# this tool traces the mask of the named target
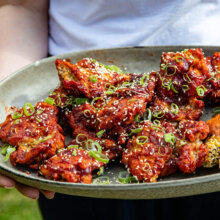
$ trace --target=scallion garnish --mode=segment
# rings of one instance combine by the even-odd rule
[[[175,134],[170,133],[166,133],[165,135],[164,133],[164,138],[165,142],[169,143],[173,145],[175,144],[176,139],[174,135]]]
[[[155,110],[153,113],[153,116],[156,118],[160,118],[164,117],[165,113],[162,111]]]
[[[99,138],[103,137],[102,136],[105,132],[105,130],[102,130],[98,132],[97,131],[96,136]]]
[[[141,77],[140,82],[140,83],[143,87],[149,80],[149,74],[146,74],[146,73]]]
[[[176,58],[176,62],[182,62],[183,61],[183,57],[181,56],[177,56]]]
[[[107,184],[111,183],[110,182],[109,177],[107,176],[100,176],[102,177],[97,177],[97,178],[93,180],[92,184],[102,185]]]
[[[146,143],[148,141],[148,137],[146,136],[138,136],[136,140],[136,142],[138,145],[142,145]]]
[[[75,98],[74,101],[77,105],[80,105],[85,103],[89,101],[89,99],[87,98]]]
[[[91,114],[90,110],[87,109],[83,111],[84,116],[87,118],[88,118],[92,115]]]
[[[168,65],[165,71],[167,76],[171,76],[175,74],[177,70],[177,67],[173,65]],[[173,69],[175,70],[171,73],[169,75],[168,73],[168,68]]]
[[[128,172],[126,171],[121,171],[120,173],[119,171],[118,179],[120,182],[124,184],[133,182],[137,182],[137,179]]]
[[[30,116],[34,114],[35,110],[33,106],[29,103],[25,103],[27,104],[24,104],[23,108],[24,112],[25,115],[29,117]],[[27,108],[28,106],[29,108],[29,109]],[[30,109],[30,111],[28,110]]]
[[[186,72],[183,76],[183,78],[186,82],[191,83],[192,80],[191,79]]]
[[[91,103],[92,106],[97,110],[99,110],[103,108],[106,104],[105,99],[104,101],[103,97],[97,97],[93,99]],[[96,108],[94,105],[96,101],[100,101],[98,100],[102,100],[103,103],[101,107],[100,108]]]
[[[189,86],[187,85],[182,85],[182,89],[184,93],[185,92],[189,90]]]
[[[134,122],[139,122],[139,114],[136,114],[134,120],[136,121]]]
[[[42,122],[42,120],[37,118],[34,119],[38,121],[38,122]]]
[[[91,75],[90,77],[90,81],[95,83],[95,81],[96,83],[98,79],[96,75]]]
[[[197,86],[196,90],[199,97],[200,96],[204,96],[204,95],[207,90],[204,85],[199,85],[201,86]]]
[[[147,108],[144,114],[144,120],[149,120],[150,122],[152,118],[152,114],[151,109],[148,108],[148,110]]]
[[[171,81],[165,78],[163,79],[162,80],[162,87],[167,88],[167,90],[171,90],[170,89],[172,82]]]
[[[18,119],[22,117],[23,115],[23,111],[19,112],[14,112],[11,116],[12,119]]]
[[[81,133],[77,135],[76,138],[76,142],[79,144],[84,142],[88,140],[88,136],[85,134]],[[85,140],[80,140],[80,137],[84,139]]]
[[[142,169],[145,173],[146,172],[152,171],[150,164],[147,162],[145,162],[145,164]]]
[[[47,97],[45,100],[45,102],[51,105],[54,105],[55,101],[56,100],[50,97]]]
[[[89,139],[85,142],[86,146],[87,151],[88,150],[92,150],[96,151],[100,153],[102,152],[102,149],[99,143],[91,139]]]
[[[173,92],[178,93],[179,93],[175,88],[172,82],[171,84],[171,88]]]
[[[47,135],[47,137],[43,139],[39,139],[40,142],[43,142],[51,138],[50,134],[48,137]]]
[[[110,162],[109,161],[109,158],[105,155],[95,150],[90,150],[89,152],[89,156],[90,156],[101,162],[106,163]]]
[[[73,148],[78,149],[80,147],[77,145],[70,145],[66,148],[69,149]]]
[[[97,173],[98,177],[99,176],[103,175],[105,170],[104,171],[104,167],[101,167]]]
[[[142,131],[144,129],[142,128],[138,128],[136,129],[131,129],[131,134],[138,133]]]
[[[173,103],[171,103],[171,112],[176,115],[178,114],[179,108],[177,104]]]
[[[8,146],[5,157],[4,158],[4,162],[8,161],[9,158],[12,152],[13,152],[17,149],[16,148],[11,146],[12,145],[8,145]]]

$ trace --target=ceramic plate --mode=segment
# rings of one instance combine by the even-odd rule
[[[41,60],[34,63],[16,72],[5,80],[0,83],[0,122],[4,121],[7,108],[13,105],[18,106],[23,106],[27,101],[33,104],[47,97],[49,91],[56,87],[59,83],[58,78],[57,71],[54,64],[55,58],[69,58],[74,63],[86,57],[91,57],[106,64],[114,64],[130,72],[145,72],[159,69],[161,52],[174,51],[180,51],[187,48],[194,48],[199,47],[203,48],[206,56],[210,56],[216,51],[220,51],[220,47],[202,46],[161,46],[157,47],[142,47],[120,48],[85,51],[66,54]],[[104,174],[110,177],[111,183],[106,185],[81,184],[53,181],[48,180],[42,177],[37,176],[35,171],[25,172],[22,167],[13,167],[9,162],[5,163],[0,155],[0,172],[8,176],[13,178],[17,181],[38,188],[66,194],[91,197],[102,198],[133,199],[142,199],[165,198],[184,196],[213,192],[220,190],[220,173],[217,168],[211,169],[198,169],[195,174],[190,175],[179,173],[166,178],[161,179],[155,183],[148,183],[120,184],[117,180],[118,173],[125,168],[120,164],[112,164]],[[211,117],[209,108],[207,106],[202,120],[206,120]]]

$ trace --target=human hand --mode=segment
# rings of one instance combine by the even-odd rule
[[[12,179],[9,178],[1,174],[0,175],[0,187],[3,187],[8,189],[11,188],[15,187],[19,192],[23,194],[23,195],[32,199],[38,199],[39,197],[40,192],[43,193],[46,198],[51,199],[54,197],[55,193],[56,192],[53,192],[45,190],[41,190],[34,188],[31,187],[17,182]]]

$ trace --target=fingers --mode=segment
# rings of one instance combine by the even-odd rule
[[[15,181],[1,174],[0,175],[0,187],[9,188],[11,188],[15,186]]]
[[[39,191],[38,189],[27,186],[20,183],[16,183],[15,187],[16,187],[17,190],[25,196],[30,198],[33,199],[38,199],[39,197]]]
[[[41,190],[42,194],[48,199],[53,199],[55,195],[55,192],[45,190]]]

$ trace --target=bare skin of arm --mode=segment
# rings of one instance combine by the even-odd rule
[[[49,1],[45,0],[40,0],[36,1],[30,0],[1,0],[0,5],[0,28],[1,32],[0,37],[0,46],[1,50],[0,57],[0,81],[2,80],[20,68],[35,61],[43,58],[47,56],[48,50],[48,7]],[[35,199],[39,198],[39,190],[16,182],[9,178],[0,174],[0,187],[10,188],[14,187],[18,190],[24,195],[30,198]],[[44,191],[40,191],[48,198],[54,198],[54,192]]]

